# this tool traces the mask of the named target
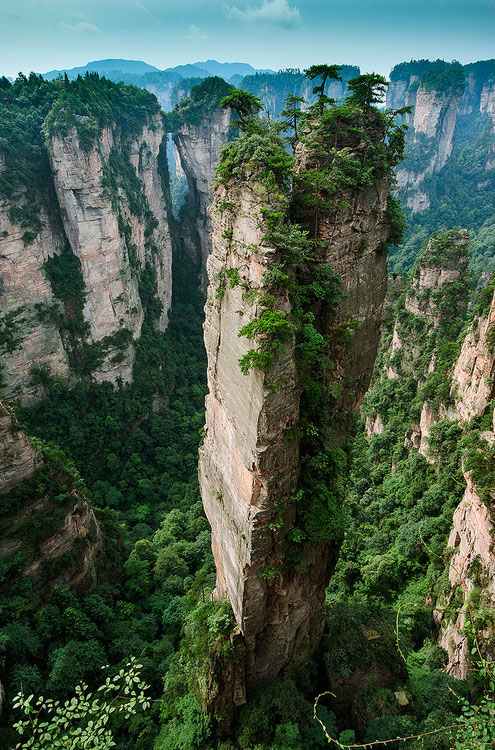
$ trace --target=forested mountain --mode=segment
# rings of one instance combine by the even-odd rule
[[[324,65],[248,75],[235,86],[221,77],[235,70],[207,60],[195,79],[176,71],[124,70],[125,84],[91,73],[48,80],[34,74],[0,82],[0,571],[0,747],[27,749],[35,735],[42,750],[64,745],[143,750],[306,750],[334,744],[344,748],[409,736],[395,745],[414,750],[485,750],[495,742],[492,663],[495,558],[493,552],[495,317],[493,261],[494,73],[491,61],[466,66],[440,61],[403,63],[392,70],[387,109],[381,103],[388,82],[351,66]],[[169,195],[176,187],[166,159],[173,148],[189,192],[182,206]],[[150,91],[152,76],[163,94],[161,102]],[[387,281],[387,247],[393,272]]]
[[[397,172],[399,188],[398,195],[405,209],[409,224],[404,244],[390,256],[392,270],[398,272],[411,267],[423,243],[432,232],[457,226],[468,228],[471,233],[472,253],[471,267],[478,281],[483,272],[485,280],[495,268],[493,264],[495,237],[493,218],[493,195],[495,187],[495,60],[490,60],[464,65],[437,60],[402,63],[392,69],[386,104],[394,109],[411,104],[412,112],[404,117],[409,126],[406,157]]]

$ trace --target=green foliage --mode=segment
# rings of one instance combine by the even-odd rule
[[[97,73],[87,73],[84,78],[80,77],[73,81],[52,81],[49,85],[55,87],[58,95],[44,121],[43,131],[47,137],[55,133],[66,135],[72,126],[76,128],[81,147],[87,149],[91,147],[101,128],[117,126],[124,139],[128,140],[140,133],[145,122],[161,111],[155,96],[144,89],[140,89],[120,83],[114,83],[104,78],[100,78]]]
[[[389,242],[393,245],[399,245],[403,238],[407,223],[404,213],[398,200],[394,196],[390,195],[387,198],[387,207],[386,214],[390,227]]]
[[[284,312],[266,307],[259,316],[239,330],[238,336],[245,336],[249,339],[256,339],[260,344],[261,348],[263,367],[259,369],[269,370],[276,356],[283,348],[283,343],[289,339],[293,331],[290,321]],[[253,365],[253,360],[260,362],[257,351],[251,350],[239,360],[242,373],[246,374]]]
[[[326,105],[335,103],[336,102],[325,95],[325,87],[327,80],[334,80],[341,81],[342,78],[340,74],[341,66],[322,64],[316,64],[304,71],[305,76],[311,80],[320,79],[320,83],[313,87],[313,94],[318,95],[318,102],[314,109],[321,115]]]
[[[223,109],[233,109],[238,119],[238,124],[241,129],[245,130],[249,124],[253,121],[257,114],[263,107],[260,99],[251,93],[235,88],[231,88],[228,94],[221,100],[220,105]]]
[[[84,682],[76,686],[74,697],[63,702],[41,697],[35,700],[34,695],[26,697],[21,692],[14,698],[14,708],[23,712],[26,718],[19,721],[13,726],[23,738],[16,746],[16,750],[53,750],[57,748],[68,748],[74,750],[84,747],[90,750],[104,750],[118,746],[113,737],[112,720],[114,712],[122,713],[126,720],[140,711],[147,711],[151,705],[145,694],[148,687],[142,680],[141,675],[142,666],[132,659],[118,673],[108,678],[93,693]]]
[[[281,132],[291,129],[293,133],[292,137],[289,139],[294,147],[299,138],[298,129],[298,124],[303,118],[303,111],[300,106],[305,103],[305,99],[300,96],[296,96],[292,94],[288,94],[285,100],[285,107],[281,113]]]
[[[168,116],[173,122],[173,129],[177,129],[182,123],[198,125],[207,119],[213,111],[217,109],[233,89],[224,79],[214,76],[205,79],[200,83],[192,87],[188,97],[181,99],[173,111]]]
[[[20,306],[0,316],[0,354],[11,353],[20,347],[23,339],[22,333],[23,325],[27,320],[21,316],[25,313],[25,306]]]
[[[80,382],[72,389],[40,372],[47,395],[43,402],[20,411],[23,427],[64,447],[83,475],[101,527],[106,549],[98,561],[99,580],[97,588],[79,600],[67,592],[37,590],[32,579],[21,575],[28,561],[39,555],[38,545],[58,529],[63,520],[57,513],[70,503],[75,481],[68,476],[67,459],[56,448],[42,446],[46,462],[30,480],[2,496],[3,519],[14,513],[34,497],[45,496],[50,510],[39,522],[26,523],[22,531],[12,529],[12,535],[23,540],[23,548],[1,564],[2,586],[0,597],[0,641],[10,644],[0,655],[7,676],[3,681],[7,693],[0,734],[13,719],[10,703],[22,682],[50,697],[65,700],[73,680],[82,679],[94,688],[102,664],[116,665],[138,653],[153,698],[158,699],[163,689],[163,679],[179,641],[187,602],[186,592],[192,588],[196,596],[214,583],[214,567],[210,549],[210,535],[197,490],[197,450],[204,418],[205,360],[201,328],[203,300],[197,288],[198,270],[185,260],[174,262],[173,312],[165,335],[155,330],[152,317],[158,312],[153,268],[143,269],[141,291],[147,314],[137,352],[132,386]],[[119,750],[149,750],[157,730],[158,716],[154,710],[143,719],[117,723],[114,734]],[[53,571],[40,571],[46,581],[53,580]],[[9,540],[10,529],[2,530],[2,544]]]
[[[86,291],[82,274],[81,262],[67,245],[61,254],[52,256],[44,263],[43,268],[48,279],[54,296],[63,302],[67,313],[67,325],[70,325],[69,321],[75,321],[79,326],[80,331],[84,331],[83,310],[86,299]]]
[[[348,85],[349,90],[352,92],[348,98],[350,103],[359,107],[368,107],[372,105],[383,101],[388,83],[384,77],[378,74],[372,73],[370,74],[365,74],[349,80]]]
[[[400,63],[393,68],[390,74],[390,81],[407,80],[412,76],[416,76],[421,77],[429,71],[444,70],[452,66],[460,67],[458,62],[449,63],[439,59],[433,61],[425,59],[420,60],[413,60],[409,62]]]
[[[463,69],[459,66],[452,66],[444,69],[429,70],[422,76],[420,84],[427,92],[434,92],[438,95],[448,94],[454,97],[460,97],[464,91],[465,83],[465,75]]]
[[[285,148],[285,144],[276,127],[268,122],[257,121],[249,124],[246,128],[241,137],[223,147],[221,152],[219,164],[217,168],[217,181],[225,183],[232,178],[242,180],[248,173],[253,172],[270,191],[286,193],[289,187],[289,175],[292,161]]]
[[[476,285],[480,287],[487,273],[495,271],[494,253],[495,237],[492,204],[494,182],[493,176],[486,168],[487,158],[493,147],[493,128],[485,115],[458,115],[451,155],[442,170],[426,176],[420,188],[429,195],[430,205],[424,211],[413,214],[407,206],[407,200],[413,196],[408,187],[399,189],[397,196],[403,205],[407,217],[408,225],[402,245],[392,248],[390,258],[390,270],[401,275],[410,269],[419,253],[423,242],[435,231],[441,232],[456,226],[466,227],[470,232],[472,252],[470,263]],[[435,142],[416,132],[413,140],[407,142],[403,167],[418,174],[428,166],[431,161]]]
[[[41,229],[40,213],[42,206],[49,211],[54,190],[45,140],[54,133],[67,134],[72,127],[76,129],[81,147],[87,149],[92,147],[102,127],[107,126],[118,129],[124,140],[132,138],[140,132],[145,122],[161,111],[156,98],[147,91],[101,79],[94,73],[72,81],[57,79],[49,82],[31,72],[29,79],[21,74],[8,90],[8,106],[2,102],[0,110],[0,151],[4,155],[5,167],[0,176],[0,200],[8,202],[9,219],[26,229],[23,240],[30,243]]]

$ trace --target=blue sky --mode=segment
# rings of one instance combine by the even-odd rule
[[[316,62],[358,64],[364,72],[372,70],[386,74],[396,62],[422,57],[456,59],[463,63],[495,57],[495,0],[312,0],[83,0],[0,0],[0,73],[15,76],[19,70],[43,72],[52,69],[82,65],[91,60],[116,57],[144,60],[160,68],[211,58],[221,61],[244,61],[258,67],[305,67]]]

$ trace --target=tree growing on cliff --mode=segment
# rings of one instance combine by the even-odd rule
[[[384,98],[388,84],[385,78],[381,74],[372,73],[361,75],[349,80],[348,87],[352,94],[348,97],[348,101],[353,104],[360,107],[369,107],[377,103],[381,103]]]
[[[220,107],[225,109],[230,108],[234,110],[238,118],[237,124],[241,130],[245,130],[249,122],[252,121],[263,107],[261,100],[253,94],[237,89],[233,89],[228,95],[224,97],[220,103]]]
[[[342,78],[339,72],[343,66],[322,64],[316,64],[318,65],[313,65],[304,71],[305,76],[311,80],[319,78],[321,79],[321,83],[313,87],[313,94],[318,95],[318,99],[317,108],[319,113],[322,114],[326,104],[334,104],[336,101],[330,98],[325,95],[325,88],[327,80],[334,80],[341,81]]]
[[[288,94],[285,100],[285,108],[281,113],[282,120],[280,126],[282,132],[292,128],[294,134],[288,139],[291,143],[293,149],[299,137],[298,130],[298,125],[304,115],[301,105],[305,103],[304,97]]]

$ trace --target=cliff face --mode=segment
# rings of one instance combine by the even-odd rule
[[[438,628],[437,641],[447,652],[446,671],[457,678],[467,678],[471,669],[472,640],[467,628],[476,623],[481,651],[486,653],[485,640],[491,628],[482,624],[482,613],[493,607],[495,601],[493,540],[494,520],[491,504],[492,490],[491,471],[495,433],[493,427],[482,429],[470,420],[490,417],[495,361],[492,334],[494,319],[493,287],[487,287],[474,307],[474,315],[457,353],[455,344],[467,314],[468,236],[464,229],[431,240],[425,249],[409,282],[396,304],[390,340],[384,342],[381,363],[382,393],[393,392],[384,380],[402,383],[409,394],[409,404],[387,406],[391,416],[379,412],[367,413],[366,426],[369,441],[401,426],[406,451],[413,454],[417,451],[431,464],[440,483],[447,481],[454,471],[460,473],[446,494],[444,511],[452,525],[448,541],[447,570],[449,586],[447,593],[431,581],[432,590],[427,602],[435,599],[434,620]],[[460,499],[456,508],[451,503],[456,493]],[[396,449],[397,461],[403,460],[403,453]],[[422,520],[425,530],[430,522],[426,515]],[[465,482],[465,491],[461,498],[462,474]],[[449,435],[455,435],[455,443],[449,444]],[[437,433],[433,446],[431,440],[435,429]],[[429,485],[436,481],[430,477]]]
[[[483,414],[489,402],[494,396],[495,354],[491,337],[495,320],[495,303],[493,299],[490,306],[485,313],[475,318],[463,341],[461,351],[454,368],[452,380],[452,393],[455,399],[455,409],[460,421],[468,421],[474,417]]]
[[[164,307],[158,325],[164,331],[171,299],[171,242],[167,219],[167,212],[157,167],[159,153],[164,134],[160,121],[156,116],[128,146],[128,159],[135,171],[146,207],[139,210],[132,204],[133,196],[126,193],[126,186],[112,184],[108,173],[116,169],[111,161],[125,149],[108,127],[102,131],[96,145],[88,152],[81,149],[75,130],[65,137],[52,136],[49,148],[50,158],[63,225],[73,253],[79,258],[86,292],[83,316],[89,327],[89,337],[92,342],[97,342],[123,329],[130,331],[134,340],[139,336],[143,319],[143,309],[138,287],[139,278],[138,269],[149,261],[156,272],[158,295]],[[108,357],[95,375],[100,380],[130,379],[134,352],[130,349],[122,362],[116,364]]]
[[[131,377],[134,354],[133,342],[140,334],[144,313],[139,287],[141,275],[148,265],[153,269],[162,312],[157,324],[161,331],[165,329],[171,298],[171,241],[167,206],[159,171],[164,130],[160,117],[156,115],[145,120],[138,135],[124,141],[117,126],[102,128],[91,147],[82,146],[75,126],[63,134],[53,131],[47,141],[50,170],[47,176],[46,199],[40,210],[40,230],[26,233],[22,225],[11,222],[12,205],[7,202],[0,209],[0,296],[2,305],[0,355],[5,398],[33,399],[39,394],[30,371],[34,365],[66,379],[91,374],[97,380],[128,381]]]
[[[211,204],[213,196],[213,184],[222,146],[228,141],[230,134],[231,111],[218,108],[212,111],[198,123],[183,123],[173,137],[187,181],[189,193],[187,214],[178,229],[180,241],[183,247],[195,261],[201,262],[203,269],[206,269],[206,262],[211,250],[211,221],[208,209]]]
[[[2,514],[2,532],[0,536],[0,559],[7,564],[15,557],[22,561],[22,576],[31,576],[36,594],[45,595],[55,586],[61,586],[79,594],[86,592],[96,583],[95,558],[102,546],[102,534],[81,486],[81,482],[58,454],[49,450],[43,454],[39,449],[33,447],[24,434],[15,424],[8,410],[0,402],[0,503]],[[8,572],[2,585],[8,587],[11,583]]]
[[[386,361],[386,370],[388,379],[395,379],[405,374],[413,374],[419,384],[427,374],[435,371],[438,346],[442,344],[442,339],[450,322],[462,319],[468,302],[462,292],[467,295],[468,258],[467,251],[469,240],[467,230],[451,231],[444,239],[431,239],[422,254],[398,305],[390,347]],[[423,413],[421,422],[425,424],[430,420]],[[419,441],[424,440],[419,425]],[[401,307],[406,314],[399,314]]]
[[[325,589],[339,549],[338,533],[332,540],[314,528],[309,542],[298,550],[299,562],[290,561],[294,551],[296,528],[298,483],[303,462],[300,432],[304,434],[303,393],[296,332],[289,330],[271,367],[241,369],[239,363],[263,351],[263,335],[258,343],[238,332],[256,324],[263,315],[268,279],[281,268],[287,256],[272,240],[266,212],[279,216],[287,210],[288,196],[273,199],[264,183],[248,172],[245,179],[232,179],[217,187],[212,208],[212,253],[208,262],[209,289],[205,324],[209,394],[206,400],[206,437],[200,452],[199,475],[204,507],[212,529],[212,545],[217,571],[216,597],[230,599],[242,641],[242,657],[236,663],[236,679],[224,688],[231,691],[230,703],[243,704],[247,692],[288,665],[303,664],[315,649],[323,632]],[[349,430],[343,412],[359,404],[369,381],[376,351],[378,329],[386,288],[385,244],[391,229],[385,214],[390,180],[389,175],[354,199],[345,195],[340,208],[318,220],[316,238],[321,242],[314,273],[330,269],[341,278],[343,302],[332,314],[325,308],[320,311],[321,337],[335,365],[325,385],[343,386],[341,396],[329,406],[329,418],[341,419],[341,426],[331,440],[344,446]],[[270,289],[270,315],[277,320],[288,320],[295,310],[287,287],[276,285]],[[339,346],[336,329],[352,320],[360,322],[348,348]],[[312,161],[303,147],[296,161],[295,171],[300,178]]]
[[[260,98],[266,111],[274,118],[279,118],[281,113],[285,108],[285,100],[288,95],[301,96],[310,104],[316,102],[316,97],[313,93],[313,82],[309,81],[303,73],[298,70],[290,69],[277,72],[279,73],[249,75],[243,78],[238,87],[253,94]],[[326,87],[326,95],[341,103],[347,92],[347,80],[360,75],[360,70],[357,66],[343,65],[340,73],[342,81],[329,81]]]
[[[61,303],[54,297],[50,284],[43,271],[43,266],[49,258],[62,252],[65,245],[65,236],[49,211],[42,211],[41,216],[42,229],[26,247],[23,237],[25,229],[11,222],[8,215],[7,207],[0,211],[0,329],[4,335],[0,345],[0,381],[3,385],[2,393],[7,400],[22,394],[25,399],[32,398],[37,392],[37,387],[33,385],[30,370],[33,365],[51,370],[65,378],[69,376],[69,363],[57,322],[40,318],[36,305],[40,304],[47,307],[61,307]]]
[[[217,570],[217,597],[230,599],[237,622],[246,640],[247,657],[246,661],[247,681],[252,684],[262,675],[276,674],[291,653],[291,641],[300,628],[303,642],[309,625],[309,609],[300,612],[292,600],[297,592],[302,599],[302,591],[289,591],[289,581],[263,578],[259,574],[274,567],[283,553],[279,547],[281,534],[269,529],[274,517],[273,499],[275,494],[283,502],[289,501],[297,472],[298,450],[297,441],[283,441],[286,430],[297,422],[299,403],[299,390],[295,381],[294,342],[288,345],[273,375],[288,385],[269,392],[264,374],[254,371],[242,376],[237,360],[247,351],[246,343],[237,334],[239,327],[252,321],[260,310],[246,300],[245,285],[255,292],[261,290],[263,273],[277,262],[277,252],[262,241],[266,228],[259,213],[262,203],[249,186],[227,191],[221,187],[217,190],[211,213],[213,225],[213,251],[208,262],[209,286],[205,325],[205,340],[208,357],[208,375],[209,393],[207,397],[206,436],[200,455],[200,484],[205,510],[212,528],[212,544]],[[241,283],[218,296],[218,279],[233,267],[239,267]],[[277,302],[281,309],[288,309],[288,299],[282,295]],[[234,205],[227,211],[219,212],[218,207],[227,200]],[[286,638],[283,631],[287,627],[293,629],[291,638]],[[256,657],[261,649],[264,656],[262,667]],[[242,689],[238,701],[244,702],[245,695]],[[265,629],[265,638],[259,636]]]
[[[472,597],[477,588],[480,599],[478,606],[491,610],[495,603],[495,556],[493,552],[493,543],[495,528],[495,519],[489,506],[481,500],[469,472],[465,473],[466,490],[462,500],[455,510],[452,529],[448,542],[448,547],[452,553],[449,569],[450,592],[443,605],[448,608],[458,592],[462,603],[454,608],[453,616],[447,618],[442,610],[437,611],[436,620],[440,628],[440,645],[447,651],[448,657],[447,671],[458,679],[468,679],[471,667],[471,646],[465,625],[470,624],[470,615],[473,611]],[[492,444],[495,439],[495,431],[487,434],[487,438]],[[489,628],[482,635],[483,639],[491,632]]]
[[[6,492],[20,483],[25,479],[31,477],[36,469],[42,462],[41,457],[33,448],[22,431],[13,425],[11,416],[7,409],[0,403],[0,493]]]
[[[478,437],[476,452],[486,456],[483,473],[475,473],[468,468],[474,454],[467,454],[464,470],[466,491],[454,514],[452,530],[447,545],[452,551],[449,567],[450,592],[443,607],[454,610],[446,615],[441,607],[437,612],[437,621],[441,627],[440,644],[446,649],[449,658],[447,670],[457,678],[467,678],[471,667],[471,643],[465,628],[471,625],[479,609],[491,610],[495,604],[495,557],[493,546],[495,519],[492,506],[493,494],[492,487],[477,486],[477,480],[483,483],[492,465],[491,451],[495,441],[495,424],[483,432]],[[475,316],[467,333],[453,371],[451,393],[454,400],[454,408],[450,418],[457,420],[467,431],[469,420],[487,414],[494,393],[493,376],[495,369],[495,353],[491,336],[495,319],[495,299],[492,299],[489,308]],[[482,652],[487,653],[485,639],[491,637],[492,631],[491,626],[485,626],[482,633],[478,634],[478,643]],[[474,596],[479,596],[479,601],[475,602]],[[456,607],[450,604],[457,600]]]
[[[401,64],[391,72],[392,79],[387,92],[387,106],[394,109],[409,105],[413,105],[413,112],[403,118],[409,126],[408,140],[409,144],[404,162],[396,171],[401,198],[412,214],[424,212],[430,207],[435,196],[430,177],[441,172],[448,165],[456,142],[460,146],[477,139],[482,132],[488,117],[492,124],[493,133],[495,97],[494,88],[494,69],[489,61],[466,66],[451,66],[445,62],[438,70],[435,63],[419,63]],[[485,170],[493,169],[493,144],[491,149],[484,144],[486,153]]]

